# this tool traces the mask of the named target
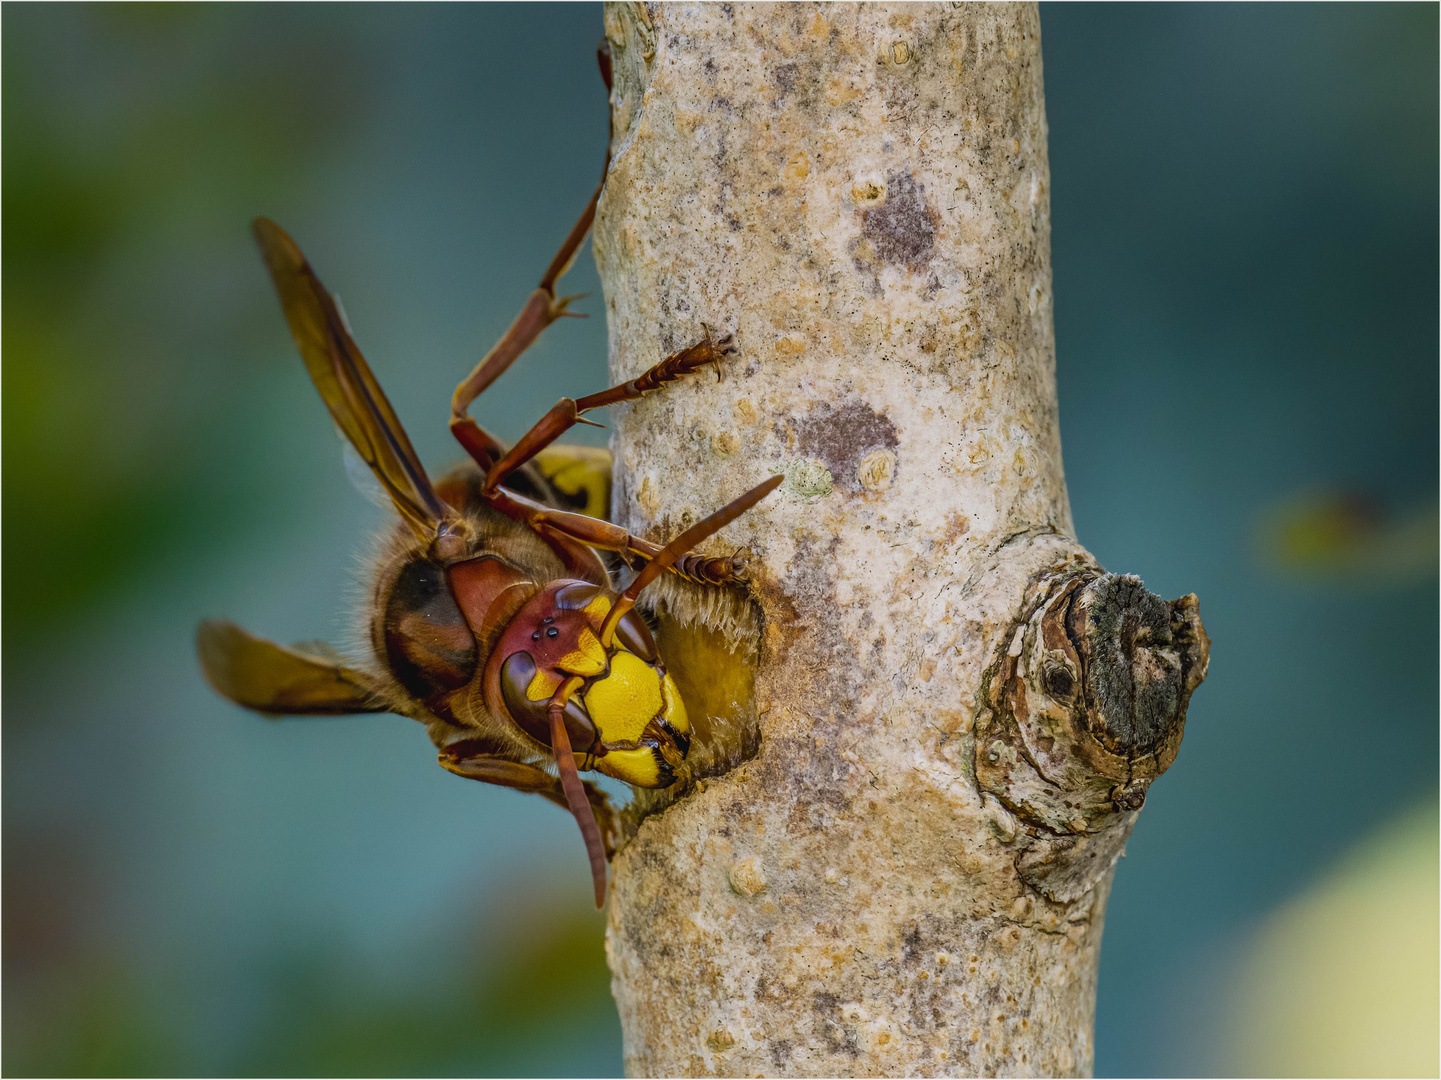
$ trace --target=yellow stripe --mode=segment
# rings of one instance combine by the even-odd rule
[[[678,689],[668,672],[661,683],[661,693],[664,700],[664,718],[678,732],[689,735],[690,729],[687,713]]]
[[[542,701],[551,699],[562,680],[550,674],[544,670],[538,670],[525,691],[526,698],[531,701]]]
[[[597,637],[588,628],[581,628],[577,649],[565,655],[555,665],[558,670],[571,674],[583,676],[592,676],[604,671],[606,664],[606,652]]]
[[[604,774],[639,787],[655,788],[659,786],[659,769],[654,752],[649,747],[635,750],[612,750],[597,761],[597,769]]]

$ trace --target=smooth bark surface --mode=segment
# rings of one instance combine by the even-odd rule
[[[1150,783],[1176,756],[1189,694],[1205,675],[1207,644],[1192,597],[1166,604],[1131,578],[1105,574],[1075,540],[1062,471],[1054,378],[1047,157],[1038,14],[1032,5],[609,5],[605,17],[615,67],[613,163],[597,219],[594,246],[606,292],[612,376],[626,380],[707,332],[733,332],[738,348],[719,381],[699,377],[616,412],[617,521],[663,541],[774,472],[787,472],[786,486],[705,546],[708,554],[751,548],[754,604],[671,588],[658,602],[675,649],[692,664],[686,700],[708,742],[693,752],[696,782],[677,799],[638,802],[634,837],[616,857],[607,941],[630,1073],[645,1075],[1083,1074],[1090,1071],[1097,960],[1110,877]]]

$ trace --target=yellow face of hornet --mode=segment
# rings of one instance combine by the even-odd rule
[[[601,645],[602,627],[615,599],[612,593],[591,583],[565,579],[549,583],[519,609],[496,643],[487,666],[485,684],[486,705],[498,715],[504,715],[541,744],[550,746],[548,704],[561,684],[574,677],[584,680],[565,705],[566,728],[578,764],[639,787],[662,788],[672,785],[690,744],[690,727],[678,689],[663,664],[645,623],[632,611],[621,618],[610,650]]]

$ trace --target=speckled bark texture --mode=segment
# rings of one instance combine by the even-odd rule
[[[789,476],[782,489],[703,547],[720,555],[748,545],[761,629],[755,675],[760,753],[646,818],[615,860],[608,945],[631,1075],[1072,1075],[1090,1072],[1098,952],[1110,878],[1150,782],[1175,758],[1190,694],[1204,677],[1208,645],[1193,596],[1165,603],[1132,578],[1104,573],[1073,538],[1059,446],[1052,323],[1047,154],[1038,13],[1032,5],[609,5],[605,15],[615,68],[613,163],[596,222],[595,251],[605,285],[612,375],[626,380],[707,332],[736,335],[722,381],[700,376],[616,412],[617,520],[650,539],[666,539],[776,471]]]

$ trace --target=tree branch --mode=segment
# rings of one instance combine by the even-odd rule
[[[1193,596],[1165,604],[1132,578],[1105,574],[1075,541],[1061,465],[1054,372],[1047,159],[1038,16],[1033,5],[610,5],[605,16],[615,67],[613,164],[596,220],[595,250],[606,292],[612,376],[626,380],[707,332],[732,332],[740,349],[719,382],[699,378],[616,411],[617,521],[661,543],[774,472],[786,472],[784,488],[705,545],[718,556],[749,546],[754,601],[670,584],[656,602],[663,645],[699,732],[682,796],[637,799],[631,840],[617,857],[607,945],[633,1075],[1079,1074],[1091,1069],[1096,965],[1110,877],[1150,782],[1175,759],[1189,696],[1204,676],[1208,646]]]

